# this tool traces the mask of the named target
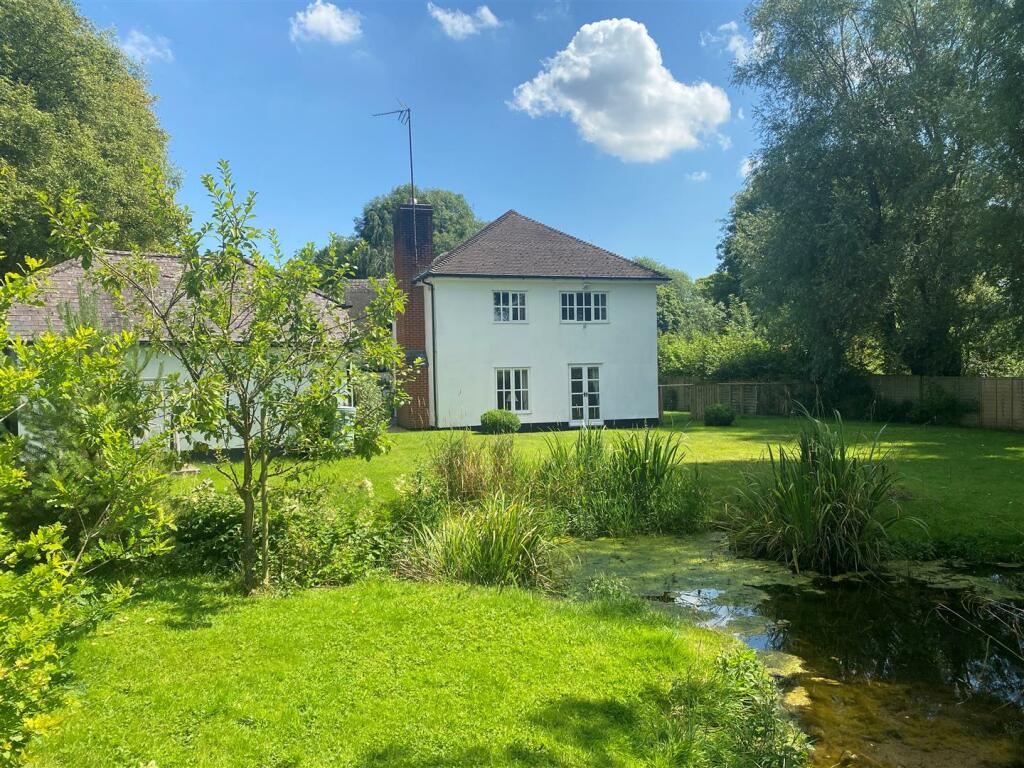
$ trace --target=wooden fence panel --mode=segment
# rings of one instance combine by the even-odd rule
[[[939,390],[955,395],[959,399],[976,403],[978,407],[976,412],[965,416],[962,421],[963,426],[1024,430],[1024,378],[944,377],[928,377],[897,375],[872,375],[868,380],[876,398],[918,404],[930,391]],[[679,409],[689,411],[694,419],[701,419],[707,406],[717,403],[726,404],[740,415],[785,415],[790,413],[794,400],[803,393],[803,403],[814,388],[810,384],[793,382],[712,382],[689,379],[682,380],[662,379],[662,388],[676,388]]]

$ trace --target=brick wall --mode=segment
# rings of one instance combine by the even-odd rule
[[[433,261],[432,225],[433,209],[430,205],[408,204],[397,207],[393,219],[395,276],[398,287],[407,294],[405,312],[396,318],[395,330],[397,341],[405,350],[407,360],[426,359],[425,288],[421,285],[413,285],[412,280]],[[409,403],[398,410],[398,425],[408,428],[425,428],[429,426],[429,371],[425,362],[406,383],[405,389],[411,398]]]

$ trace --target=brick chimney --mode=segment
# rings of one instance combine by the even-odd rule
[[[426,361],[425,288],[421,285],[413,285],[413,279],[425,270],[433,260],[433,210],[431,206],[420,204],[405,204],[396,208],[393,219],[394,251],[394,273],[398,288],[408,295],[404,313],[397,316],[395,324],[396,339],[406,352],[406,359],[411,363],[416,357]],[[411,399],[407,405],[401,407],[398,412],[398,425],[407,428],[425,428],[429,426],[429,371],[425,362],[406,382],[405,388]]]

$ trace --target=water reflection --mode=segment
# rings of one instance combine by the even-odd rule
[[[767,633],[751,638],[755,647],[779,650],[799,656],[820,673],[844,682],[880,680],[950,688],[960,701],[975,696],[991,697],[1012,706],[1024,708],[1024,647],[1005,625],[984,616],[972,615],[972,607],[964,604],[964,592],[939,590],[910,582],[881,585],[874,583],[843,582],[817,585],[813,590],[766,586],[767,597],[756,610],[769,621]]]

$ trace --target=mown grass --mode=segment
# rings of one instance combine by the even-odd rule
[[[701,683],[717,654],[734,642],[722,635],[644,613],[609,610],[596,604],[557,601],[524,591],[368,579],[346,588],[302,591],[288,596],[227,597],[213,585],[191,581],[170,582],[83,641],[72,666],[81,685],[78,704],[57,715],[64,722],[35,745],[29,765],[51,768],[233,766],[504,766],[509,765],[616,766],[676,764],[656,757],[665,746],[671,681],[687,680],[707,723],[724,716],[740,697]],[[694,765],[714,754],[713,734],[697,728]],[[733,754],[715,764],[747,765]]]
[[[1024,561],[1024,433],[992,430],[898,424],[885,427],[878,447],[887,452],[897,473],[897,491],[904,513],[926,523],[927,532],[915,525],[898,525],[892,532],[896,544],[909,555],[921,557],[954,555],[972,559]],[[720,508],[743,481],[743,472],[767,471],[767,443],[791,443],[799,432],[800,420],[782,417],[742,417],[732,427],[716,428],[690,422],[687,414],[669,414],[661,430],[682,431],[687,462],[697,462]],[[320,469],[316,478],[345,495],[355,482],[371,480],[377,497],[383,500],[394,497],[396,480],[427,461],[431,445],[444,436],[435,432],[408,432],[392,435],[394,446],[391,452],[370,461],[343,458]],[[540,459],[548,454],[547,440],[574,440],[574,432],[516,434],[514,441],[523,458]],[[854,444],[868,445],[880,427],[874,423],[846,422],[846,433]],[[210,467],[202,467],[199,478],[214,476]],[[178,479],[179,484],[195,483],[195,477]],[[497,437],[477,435],[476,440],[493,440]]]

